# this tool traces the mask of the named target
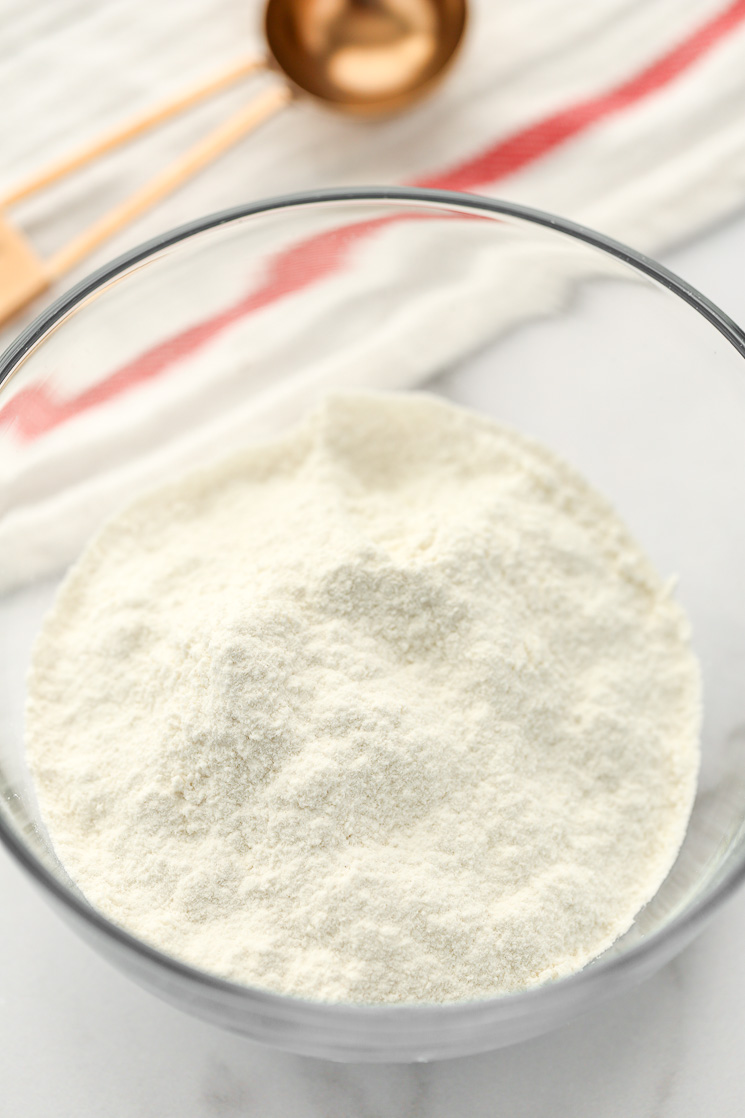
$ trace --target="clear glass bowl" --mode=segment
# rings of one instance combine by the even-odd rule
[[[0,837],[63,917],[102,954],[147,988],[189,1011],[261,1041],[304,1054],[343,1060],[424,1060],[488,1050],[551,1029],[599,1000],[651,974],[688,942],[743,877],[745,805],[745,596],[741,589],[745,560],[745,335],[723,314],[664,268],[618,244],[557,218],[486,198],[410,190],[338,190],[258,203],[196,222],[149,243],[94,274],[42,313],[1,359],[0,376]],[[609,496],[663,573],[678,574],[678,596],[690,614],[704,677],[705,715],[700,787],[684,848],[658,895],[608,953],[577,975],[516,996],[447,1006],[356,1007],[308,1002],[226,982],[165,956],[113,924],[87,904],[58,862],[44,828],[24,761],[22,729],[25,673],[33,638],[61,575],[103,517],[141,487],[295,419],[331,387],[409,387],[426,382],[426,387],[513,424],[562,452]]]

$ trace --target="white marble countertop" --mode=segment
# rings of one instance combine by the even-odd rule
[[[691,948],[644,985],[555,1033],[496,1053],[428,1065],[335,1065],[274,1052],[188,1017],[145,993],[101,960],[61,922],[5,852],[0,850],[0,1115],[9,1118],[199,1118],[243,1116],[270,1118],[447,1118],[466,1113],[471,1118],[497,1114],[517,1118],[697,1118],[706,1113],[722,1118],[739,1118],[745,1111],[745,1074],[742,1051],[745,1024],[745,892],[732,900]],[[667,262],[739,321],[745,323],[745,215],[666,258]]]

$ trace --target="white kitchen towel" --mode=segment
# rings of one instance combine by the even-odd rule
[[[745,1],[699,0],[476,0],[463,57],[434,98],[395,120],[365,125],[326,113],[310,103],[295,105],[113,241],[70,280],[152,234],[198,215],[264,195],[346,183],[411,183],[492,194],[562,213],[649,251],[670,245],[743,204],[745,190]],[[192,449],[271,432],[322,389],[348,382],[352,363],[361,383],[413,385],[486,335],[494,276],[486,282],[476,254],[460,295],[472,315],[452,325],[447,355],[418,350],[414,360],[397,361],[425,308],[413,301],[408,318],[332,367],[311,359],[279,380],[257,360],[246,378],[240,315],[192,353],[182,329],[171,338],[170,358],[139,378],[127,377],[139,354],[114,346],[109,369],[65,368],[35,400],[19,391],[0,410],[0,469],[5,477],[0,524],[0,585],[7,587],[65,565],[100,518],[152,471],[142,433],[142,414],[182,417],[169,450],[174,463],[191,460]],[[195,0],[157,6],[138,0],[0,0],[1,193],[46,162],[246,51],[260,50],[260,9],[254,0]],[[18,207],[11,215],[43,253],[51,251],[172,158],[245,99],[247,84]],[[239,375],[249,384],[239,409],[227,419],[205,414],[204,431],[194,431],[208,371],[211,391],[226,391]],[[252,310],[251,337],[277,335],[285,309],[279,299]],[[316,320],[347,279],[331,277],[304,292],[302,306]],[[363,249],[380,257],[388,233],[381,231]],[[543,298],[548,310],[559,296],[548,276]],[[505,321],[523,313],[519,294],[505,310]],[[419,284],[421,298],[437,299],[438,291]],[[107,392],[90,392],[92,381],[108,384]]]

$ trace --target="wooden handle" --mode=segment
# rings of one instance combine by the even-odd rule
[[[259,56],[238,61],[230,67],[169,100],[132,118],[113,131],[54,163],[14,189],[0,201],[0,208],[5,209],[140,134],[226,88],[240,79],[266,66],[266,61]]]
[[[188,179],[201,170],[252,130],[290,102],[292,94],[288,86],[279,85],[264,91],[128,199],[121,203],[45,262],[45,272],[49,282],[60,277],[99,245],[146,210],[176,189]]]

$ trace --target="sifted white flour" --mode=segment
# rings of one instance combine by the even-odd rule
[[[36,644],[29,684],[26,743],[46,819],[61,859],[93,905],[166,952],[233,979],[311,998],[366,1002],[441,1002],[517,990],[575,970],[610,945],[657,890],[682,841],[693,798],[698,759],[699,679],[684,615],[612,510],[562,461],[522,436],[428,396],[354,394],[331,399],[290,435],[155,491],[110,520],[69,574]]]

